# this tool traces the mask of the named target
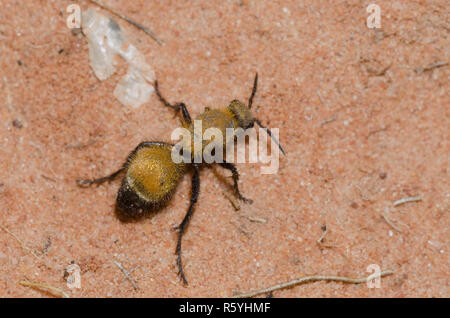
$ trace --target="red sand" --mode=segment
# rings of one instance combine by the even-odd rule
[[[98,81],[89,66],[87,39],[72,35],[66,24],[68,1],[22,1],[0,2],[0,140],[0,223],[39,256],[35,257],[8,232],[0,229],[0,297],[48,297],[47,293],[18,285],[22,279],[57,286],[73,297],[167,297],[182,296],[221,297],[266,287],[309,274],[364,276],[370,263],[395,272],[381,280],[381,289],[370,289],[365,285],[318,282],[274,292],[274,297],[449,297],[449,123],[448,65],[426,69],[435,62],[449,62],[448,1],[376,1],[380,5],[382,29],[376,33],[366,27],[366,7],[371,1],[279,1],[133,1],[103,1],[152,29],[166,43],[163,47],[124,21],[117,20],[134,38],[134,42],[154,68],[165,96],[171,101],[184,101],[194,117],[207,106],[225,106],[233,99],[247,100],[256,70],[261,81],[254,102],[257,117],[269,127],[277,127],[288,157],[280,157],[280,169],[277,175],[260,175],[258,165],[239,164],[241,192],[256,201],[251,205],[243,204],[237,214],[222,191],[231,189],[209,169],[201,170],[201,193],[198,206],[184,238],[183,255],[189,286],[184,288],[176,274],[174,249],[177,234],[171,229],[181,221],[188,206],[191,177],[186,174],[169,205],[151,218],[124,225],[113,215],[114,203],[119,181],[85,190],[76,186],[75,179],[101,176],[114,171],[141,140],[170,141],[170,131],[180,123],[153,95],[150,102],[133,111],[119,104],[112,92],[125,67],[105,82]],[[63,278],[65,269],[72,261],[81,267],[81,289],[69,289]],[[131,275],[140,289],[136,291],[114,262],[118,261],[128,270],[138,267]],[[395,200],[418,195],[423,200],[393,207]],[[328,230],[322,248],[317,244],[325,224]],[[388,218],[399,231],[383,220],[384,209],[389,208]],[[249,217],[266,219],[265,223],[249,221]],[[86,0],[81,2],[82,9],[91,6]],[[216,174],[229,176],[216,166]]]

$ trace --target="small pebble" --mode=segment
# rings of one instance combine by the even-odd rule
[[[12,121],[12,123],[14,127],[21,129],[23,126],[22,122],[20,120],[16,119]]]

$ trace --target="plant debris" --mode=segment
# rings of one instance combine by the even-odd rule
[[[105,80],[115,73],[116,55],[120,56],[128,63],[128,71],[122,78],[117,85],[114,91],[114,95],[123,105],[137,108],[149,100],[151,94],[154,90],[153,85],[155,78],[155,74],[153,68],[145,62],[145,57],[138,51],[136,47],[127,41],[125,36],[120,27],[114,20],[103,15],[92,9],[89,9],[82,14],[82,29],[88,40],[90,64],[95,74],[101,81]]]
[[[421,201],[423,199],[419,196],[411,196],[413,197],[409,197],[403,198],[398,200],[393,203],[394,206],[398,206],[406,203],[411,202]]]

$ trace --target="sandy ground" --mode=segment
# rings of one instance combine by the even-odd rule
[[[374,263],[383,270],[392,269],[395,274],[381,279],[381,289],[331,282],[317,282],[275,292],[273,297],[450,297],[449,237],[449,103],[449,10],[447,1],[375,1],[380,6],[382,28],[375,32],[366,27],[368,1],[197,1],[103,1],[152,29],[166,43],[163,47],[125,21],[117,20],[152,65],[165,95],[170,101],[184,101],[194,116],[202,112],[205,106],[222,107],[234,99],[247,100],[256,70],[261,78],[254,102],[255,115],[270,128],[280,128],[280,140],[288,155],[281,158],[278,175],[260,175],[261,164],[239,164],[241,192],[256,201],[236,212],[223,191],[230,191],[230,173],[219,168],[202,170],[200,200],[184,238],[183,255],[189,286],[184,288],[176,274],[175,255],[176,233],[171,229],[181,221],[189,203],[190,175],[185,175],[169,205],[144,221],[122,224],[113,213],[119,181],[89,189],[78,188],[75,179],[102,176],[116,170],[135,146],[143,140],[170,141],[170,132],[180,124],[171,111],[162,107],[153,93],[149,102],[137,109],[123,107],[113,95],[113,89],[126,68],[122,65],[116,75],[100,83],[89,66],[87,39],[73,35],[66,25],[68,1],[0,1],[0,297],[49,297],[47,293],[19,285],[20,280],[50,284],[73,297],[223,297],[266,287],[306,275],[323,274],[359,277],[368,275],[367,267]],[[81,289],[68,289],[63,273],[72,261],[81,268]],[[115,263],[120,262],[138,286],[136,291]],[[422,200],[394,206],[395,200],[418,195]],[[327,230],[322,244],[317,244],[325,225]],[[82,10],[94,5],[80,1]]]

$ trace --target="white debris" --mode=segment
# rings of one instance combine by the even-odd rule
[[[154,90],[153,86],[147,83],[138,70],[130,66],[127,73],[119,82],[116,87],[114,91],[114,95],[123,105],[128,106],[135,108],[139,107],[150,99],[150,95]]]
[[[119,82],[114,91],[114,95],[123,105],[137,108],[149,100],[151,94],[154,90],[153,83],[155,79],[154,70],[145,62],[145,58],[137,49],[137,48],[127,41],[120,27],[114,20],[99,13],[92,9],[88,9],[82,13],[82,29],[88,40],[90,64],[96,76],[102,81],[107,79],[116,72],[115,65],[116,65],[115,56],[119,54],[129,65],[127,73]]]

